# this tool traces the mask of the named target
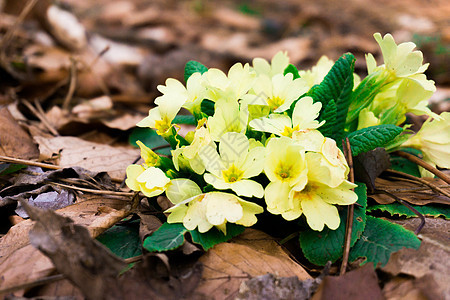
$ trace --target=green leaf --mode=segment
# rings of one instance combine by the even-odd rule
[[[215,104],[214,102],[210,100],[204,99],[201,104],[201,109],[202,113],[203,113],[207,116],[213,116],[215,111]]]
[[[311,262],[317,265],[323,266],[329,261],[336,262],[343,254],[343,248],[345,236],[345,231],[347,216],[347,209],[345,206],[344,209],[340,211],[340,217],[341,221],[339,227],[335,230],[330,230],[327,226],[322,232],[315,231],[311,229],[300,233],[299,239],[301,248],[306,258]],[[361,236],[364,231],[366,220],[366,207],[367,203],[366,186],[360,182],[355,190],[358,196],[358,201],[356,202],[362,206],[354,205],[354,220],[352,230],[351,245],[354,245]]]
[[[141,243],[139,235],[139,229],[140,221],[136,220],[131,222],[114,226],[104,232],[96,238],[98,241],[107,247],[116,255],[124,259],[134,257],[142,254]]]
[[[297,68],[293,64],[289,64],[285,69],[283,74],[285,75],[289,73],[293,74],[293,79],[301,78],[300,77],[299,72]]]
[[[185,66],[184,75],[185,82],[189,81],[188,80],[191,75],[197,72],[200,72],[201,74],[205,73],[208,69],[208,68],[199,62],[191,60],[192,61],[188,61]]]
[[[165,222],[161,227],[157,229],[154,233],[145,239],[143,243],[143,247],[147,250],[151,252],[159,252],[173,250],[179,247],[184,243],[185,239],[184,234],[189,231],[180,223],[176,223],[170,224]]]
[[[134,146],[137,147],[136,141],[140,140],[143,143],[150,148],[166,145],[168,146],[169,144],[165,139],[157,134],[155,130],[148,128],[136,127],[132,132],[129,137],[129,143]],[[170,153],[171,147],[166,148],[157,150],[156,153],[167,155],[172,154]]]
[[[174,124],[178,124],[193,125],[197,125],[197,123],[194,116],[192,115],[177,115],[172,122]]]
[[[225,235],[215,227],[211,228],[207,233],[201,233],[196,230],[190,231],[191,236],[194,243],[200,244],[205,251],[211,248],[215,245],[220,243],[225,242],[238,235],[242,233],[246,228],[243,226],[230,223],[226,223],[227,234]]]
[[[10,174],[18,171],[27,167],[26,165],[16,164],[2,163],[4,164],[0,164],[0,176]]]
[[[319,120],[320,122],[324,120],[327,122],[317,129],[326,137],[332,137],[333,135],[334,129],[337,124],[337,119],[336,121],[337,113],[337,108],[334,100],[333,99],[328,102],[328,103],[323,109],[321,115],[320,113]]]
[[[390,204],[384,205],[375,205],[368,207],[367,211],[371,212],[379,210],[384,212],[388,212],[391,215],[406,216],[407,218],[416,217],[418,216],[412,211],[405,206],[399,203],[395,202]],[[410,205],[420,213],[425,216],[433,217],[436,218],[442,216],[447,219],[450,219],[450,206],[446,205],[432,204],[422,206],[418,205]]]
[[[351,98],[353,86],[353,75],[355,59],[351,53],[346,53],[337,60],[320,85],[314,87],[308,92],[308,96],[311,96],[314,100],[322,103],[323,109],[325,109],[331,100],[335,100],[336,110],[336,119],[332,137],[336,140],[341,140],[344,134],[345,122]]]
[[[403,130],[402,128],[394,125],[386,124],[382,125],[373,126],[365,128],[352,132],[347,136],[349,139],[353,156],[357,156],[358,154],[372,150],[378,147],[382,147],[388,143],[401,133]]]
[[[362,236],[351,249],[349,255],[349,261],[354,261],[360,257],[365,258],[364,264],[368,262],[373,262],[376,267],[379,263],[383,268],[387,263],[391,255],[391,254],[403,248],[409,248],[418,249],[420,246],[420,240],[410,231],[397,224],[392,223],[388,221],[370,216],[367,216],[367,220],[365,230]]]

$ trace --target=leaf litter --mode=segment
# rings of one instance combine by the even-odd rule
[[[269,58],[280,49],[291,50],[295,64],[310,65],[317,60],[316,53],[325,53],[335,58],[350,47],[359,57],[374,50],[374,44],[366,39],[372,32],[396,30],[408,36],[417,20],[429,24],[419,29],[424,35],[439,31],[446,14],[430,10],[418,2],[399,1],[390,11],[376,3],[364,7],[352,0],[337,19],[333,11],[337,4],[330,0],[309,4],[297,4],[291,1],[275,4],[258,1],[253,14],[244,14],[245,7],[186,2],[178,6],[171,6],[159,1],[150,4],[133,1],[93,3],[69,0],[64,2],[80,19],[78,26],[90,34],[71,41],[64,38],[64,24],[53,17],[49,19],[35,10],[31,17],[48,24],[44,27],[34,26],[33,30],[20,24],[16,27],[13,42],[0,47],[2,52],[10,54],[6,62],[2,54],[1,67],[6,79],[0,87],[0,104],[14,104],[24,118],[18,120],[5,106],[0,109],[0,154],[9,157],[42,161],[59,166],[62,170],[49,171],[28,168],[12,175],[0,173],[0,216],[7,219],[13,215],[19,200],[55,209],[58,214],[34,209],[36,221],[24,220],[15,225],[2,226],[0,244],[0,289],[45,278],[56,271],[70,279],[68,286],[78,285],[85,298],[98,299],[107,296],[118,300],[121,295],[159,298],[229,298],[233,295],[245,295],[242,282],[263,278],[261,282],[295,287],[281,298],[293,298],[299,281],[312,279],[309,274],[317,275],[316,267],[297,264],[302,261],[301,255],[286,252],[277,240],[258,232],[247,232],[228,243],[218,245],[203,255],[195,244],[186,243],[182,250],[168,253],[166,257],[145,255],[135,267],[116,278],[126,266],[125,261],[113,255],[93,239],[131,214],[139,215],[141,240],[159,228],[161,215],[159,207],[131,208],[132,195],[124,196],[108,177],[119,182],[123,180],[125,167],[139,157],[139,151],[128,145],[128,136],[137,121],[147,114],[148,105],[156,95],[156,86],[169,77],[181,79],[184,63],[191,59],[202,61],[209,67],[227,68],[236,60],[245,61],[257,56]],[[407,295],[420,294],[427,299],[436,299],[426,289],[435,288],[448,296],[446,264],[448,256],[448,241],[438,233],[448,232],[446,219],[427,220],[427,225],[421,235],[422,245],[418,252],[408,249],[400,250],[377,274],[385,283],[382,293],[389,299]],[[448,198],[437,193],[430,186],[402,181],[384,180],[377,178],[374,185],[387,190],[413,204],[439,203],[448,205]],[[342,287],[357,286],[373,297],[379,295],[374,269],[366,267],[348,273],[346,277],[329,277],[342,282],[323,284],[313,299],[325,299],[327,293],[344,295]],[[19,13],[29,1],[6,1],[5,10],[1,12],[0,24],[1,34],[12,29]],[[357,27],[345,23],[356,16],[355,11],[370,16]],[[363,164],[369,164],[367,180],[373,183],[374,176],[370,166],[378,157],[363,157]],[[391,203],[396,200],[377,193],[372,198],[381,204]],[[448,84],[448,78],[433,68],[431,72],[441,84]],[[432,49],[440,42],[427,42],[432,50],[424,53],[431,60],[439,59]],[[34,289],[26,293],[27,288],[13,292],[17,296],[33,296]],[[47,296],[68,296],[51,289]],[[71,96],[71,73],[74,68],[76,75]],[[32,110],[19,99],[28,99],[36,110]],[[413,229],[408,221],[398,220],[406,228]],[[123,46],[127,46],[128,59],[123,58]],[[95,39],[89,37],[92,31],[101,34]],[[443,187],[443,182],[435,180],[431,184]],[[30,241],[48,255],[43,254],[31,245]],[[67,99],[69,111],[62,109]],[[325,4],[331,9],[325,11],[320,6]],[[73,205],[59,207],[72,201],[76,199]],[[91,12],[97,9],[97,15],[94,19]],[[16,16],[5,14],[16,10]],[[255,290],[262,295],[264,287]],[[86,42],[92,49],[82,48]],[[92,191],[102,191],[106,194],[96,194]],[[400,20],[396,26],[392,20]]]

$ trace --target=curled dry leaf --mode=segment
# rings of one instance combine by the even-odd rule
[[[2,107],[0,110],[0,155],[23,159],[34,159],[39,157],[39,152],[37,147],[33,140],[30,136],[17,122],[6,107]]]
[[[229,243],[217,244],[198,260],[205,265],[201,283],[196,291],[215,299],[230,299],[236,296],[239,290],[239,286],[243,280],[268,273],[276,274],[281,277],[296,276],[301,280],[310,279],[310,275],[299,265],[286,254],[278,243],[265,233],[251,229],[247,229],[244,233],[234,239]]]

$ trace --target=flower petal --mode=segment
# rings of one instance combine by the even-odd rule
[[[255,181],[251,180],[239,180],[241,181],[237,181],[230,184],[230,188],[239,196],[252,197],[262,198],[264,194],[264,190],[261,184]]]
[[[166,196],[172,203],[177,204],[185,200],[195,196],[201,194],[202,192],[198,185],[194,181],[187,179],[181,178],[171,180],[166,190]]]
[[[301,201],[301,206],[306,217],[308,225],[314,230],[322,231],[326,224],[330,229],[334,230],[338,228],[340,223],[340,220],[337,208],[336,207],[325,202],[318,196],[310,198],[306,198]]]

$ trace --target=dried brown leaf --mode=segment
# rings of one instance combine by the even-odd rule
[[[9,111],[5,106],[0,109],[0,155],[23,159],[35,159],[39,157],[39,152],[37,147],[33,140],[26,131],[25,132],[13,117]]]
[[[341,276],[336,277],[330,276],[326,276],[323,280],[317,291],[311,299],[312,300],[324,300],[329,299],[338,300],[361,299],[365,299],[380,300],[384,299],[378,284],[378,279],[372,264],[365,264],[363,267],[347,273]]]
[[[117,147],[85,141],[79,138],[73,137],[63,137],[61,136],[52,138],[36,137],[35,138],[39,145],[42,154],[51,158],[54,154],[59,155],[59,165],[63,167],[79,166],[94,172],[107,172],[113,178],[120,179],[124,178],[126,169],[140,154],[139,150],[127,147]]]
[[[273,273],[283,277],[297,276],[300,280],[311,279],[310,275],[299,265],[289,257],[277,243],[271,237],[264,233],[253,229],[247,229],[244,233],[231,241],[233,242],[219,244],[208,251],[199,261],[204,264],[204,271],[201,283],[196,291],[205,295],[211,296],[214,299],[220,299],[231,298],[237,295],[241,281],[250,278],[268,273]]]

